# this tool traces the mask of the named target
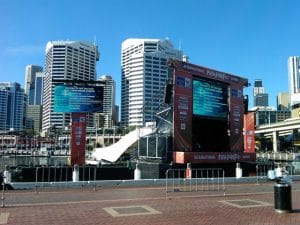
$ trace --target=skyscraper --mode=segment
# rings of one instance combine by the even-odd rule
[[[155,39],[127,39],[122,44],[122,53],[121,60],[122,76],[121,99],[121,125],[126,126],[136,125],[137,126],[143,126],[147,122],[154,121],[154,113],[159,110],[160,107],[163,102],[163,92],[166,81],[168,78],[168,70],[166,64],[168,58],[172,58],[180,60],[184,59],[182,51],[174,49],[174,48],[169,40]]]
[[[290,111],[290,97],[289,93],[284,93],[282,92],[277,94],[277,110],[280,111]]]
[[[54,86],[53,79],[58,80],[70,80],[92,81],[96,80],[96,63],[99,59],[99,54],[97,46],[88,43],[75,41],[49,41],[46,46],[46,54],[44,74],[45,74],[44,80],[43,99],[43,123],[42,128],[44,132],[52,126],[59,128],[63,128],[69,125],[70,121],[70,113],[63,113],[53,112],[53,98]],[[92,125],[92,118],[89,119],[89,125]]]
[[[27,65],[25,71],[25,86],[24,88],[25,92],[28,96],[28,104],[31,105],[41,105],[41,98],[43,79],[43,74],[41,73],[43,70],[43,68],[39,66],[35,65]]]
[[[21,131],[24,127],[24,121],[26,109],[27,96],[24,92],[19,83],[1,82],[0,85],[0,132],[6,132],[10,130]]]
[[[299,108],[300,100],[300,57],[298,56],[293,56],[288,58],[288,74],[289,86],[289,90],[291,98],[291,107],[294,108],[296,107]]]
[[[254,107],[258,106],[264,107],[268,106],[268,94],[264,92],[264,88],[262,84],[262,80],[255,80],[254,83],[253,93]]]
[[[42,71],[42,67],[34,65],[27,65],[25,71],[25,93],[27,94],[28,98],[27,102],[26,119],[26,129],[32,129],[37,133],[41,132],[42,124],[42,105],[43,87],[43,83],[44,75]]]
[[[95,119],[96,127],[100,127],[109,128],[116,125],[117,121],[117,117],[115,109],[115,82],[110,75],[104,75],[99,78],[99,81],[103,81],[104,84],[103,89],[103,112],[99,113],[98,112],[96,116],[95,114]]]

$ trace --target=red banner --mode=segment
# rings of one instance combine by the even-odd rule
[[[243,88],[244,87],[239,84],[231,84],[230,87],[230,116],[229,121],[230,121],[229,125],[230,131],[230,151],[233,152],[243,152],[243,134],[242,136],[243,128],[243,116],[244,112],[243,97]]]
[[[86,114],[84,113],[72,113],[71,137],[70,143],[71,153],[70,155],[71,159],[71,164],[72,166],[76,164],[79,165],[84,165],[85,163],[85,153],[86,133]]]
[[[254,121],[254,112],[248,112],[248,113],[244,115],[244,133],[243,131],[244,137],[244,152],[255,152],[255,137],[254,128],[255,130]]]
[[[246,162],[255,161],[255,153],[230,152],[173,152],[173,158],[174,162],[179,164],[192,163],[210,163],[239,162]]]

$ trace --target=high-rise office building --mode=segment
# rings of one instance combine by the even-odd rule
[[[25,93],[27,94],[28,98],[27,102],[26,121],[26,129],[31,129],[35,131],[35,133],[39,133],[41,131],[42,127],[42,104],[43,88],[43,84],[44,74],[42,71],[42,67],[34,65],[27,65],[25,71]]]
[[[96,63],[99,59],[99,53],[96,45],[84,42],[72,41],[49,41],[46,46],[46,55],[44,73],[43,106],[43,118],[42,129],[45,131],[54,126],[58,128],[62,129],[70,124],[70,113],[63,113],[53,112],[53,101],[54,84],[53,80],[63,80],[96,81]],[[88,126],[93,126],[93,120],[91,116],[87,117]]]
[[[282,92],[277,94],[277,107],[276,118],[276,122],[280,122],[285,120],[289,118],[291,118],[290,100],[290,96],[289,93],[284,93]]]
[[[289,85],[289,89],[291,100],[291,107],[294,108],[300,108],[300,56],[293,56],[288,58],[288,75]]]
[[[42,88],[43,74],[42,75],[43,68],[39,66],[35,65],[27,65],[25,71],[25,86],[24,88],[25,92],[28,96],[28,104],[31,105],[41,105]]]
[[[264,107],[268,106],[268,94],[264,92],[264,88],[262,84],[262,80],[255,80],[254,83],[253,93],[254,107],[258,106]]]
[[[281,92],[283,93],[278,93],[277,96],[277,110],[280,111],[290,111],[290,97],[289,93],[285,93]]]
[[[168,78],[168,70],[166,64],[168,58],[172,58],[180,60],[184,59],[182,51],[175,49],[169,40],[153,39],[127,39],[122,44],[122,53],[121,60],[122,76],[121,99],[121,125],[126,126],[136,125],[137,126],[143,126],[147,122],[155,121],[154,113],[158,111],[163,101],[163,94],[166,81]]]
[[[256,96],[258,94],[263,94],[264,92],[264,88],[262,84],[262,80],[256,80],[254,81],[253,96]]]
[[[116,125],[118,121],[116,120],[118,119],[116,114],[115,107],[115,82],[110,75],[104,75],[99,78],[100,79],[98,80],[103,82],[103,111],[100,113],[96,113],[95,116],[94,120],[95,120],[96,127],[99,127],[110,128]]]
[[[26,112],[26,108],[27,96],[24,91],[21,87],[19,83],[1,82],[0,85],[0,131],[5,132],[13,130],[14,131],[21,131],[24,127],[24,120]]]
[[[41,132],[42,124],[42,105],[27,105],[26,116],[26,129],[28,129],[32,130],[37,134],[39,134]]]

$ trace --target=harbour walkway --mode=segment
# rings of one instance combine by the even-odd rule
[[[273,182],[253,183],[232,183],[226,184],[226,194],[222,191],[199,191],[173,192],[166,194],[164,186],[122,187],[103,187],[99,186],[95,188],[90,187],[78,188],[45,188],[36,190],[13,190],[5,191],[5,207],[0,208],[0,224],[23,225],[96,225],[100,224],[119,225],[123,224],[136,225],[146,224],[156,225],[194,225],[198,224],[211,225],[300,225],[300,181],[294,181],[292,185],[292,203],[293,211],[289,213],[277,213],[274,208],[274,197]]]

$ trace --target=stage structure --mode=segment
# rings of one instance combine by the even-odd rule
[[[53,111],[61,113],[71,113],[71,122],[70,145],[70,165],[85,165],[85,154],[86,132],[86,114],[96,112],[102,112],[103,108],[103,81],[92,81],[70,80],[54,80],[54,98]]]
[[[168,65],[172,73],[173,89],[165,88],[169,92],[165,94],[173,106],[173,122],[172,126],[173,144],[172,161],[177,164],[196,163],[221,163],[244,162],[252,162],[255,160],[254,139],[254,128],[251,122],[251,115],[247,115],[248,97],[243,95],[243,88],[248,86],[248,80],[244,78],[223,72],[176,60],[169,60]],[[171,94],[172,98],[168,98]]]

